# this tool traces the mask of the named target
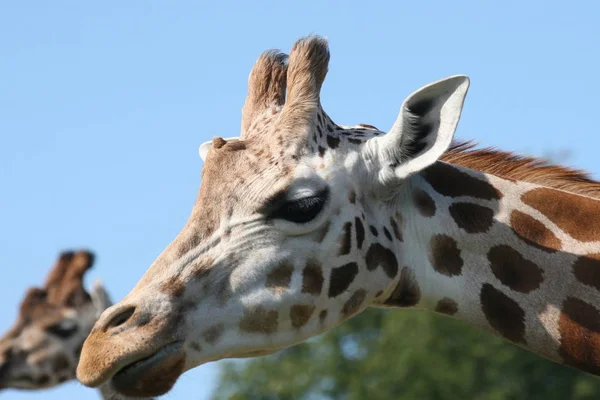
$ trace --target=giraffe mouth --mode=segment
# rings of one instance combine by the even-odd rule
[[[149,356],[140,359],[126,365],[117,372],[111,379],[114,387],[117,391],[126,396],[143,397],[151,397],[163,395],[169,391],[183,372],[185,361],[185,354],[183,350],[183,343],[180,341],[168,344]]]
[[[28,390],[35,389],[36,381],[31,377],[25,375],[21,375],[14,378],[8,383],[0,382],[0,390],[4,389],[13,388],[24,390]]]

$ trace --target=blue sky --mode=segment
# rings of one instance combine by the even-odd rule
[[[567,148],[571,151],[570,163],[599,175],[597,126],[600,60],[600,5],[596,2],[516,1],[486,2],[446,1],[416,2],[356,1],[248,2],[157,1],[97,2],[62,1],[40,2],[25,1],[1,2],[0,19],[0,265],[5,274],[0,282],[0,330],[5,330],[13,321],[25,287],[41,283],[60,249],[86,247],[98,253],[97,264],[86,281],[100,277],[116,301],[128,293],[150,264],[183,226],[197,194],[202,164],[197,152],[199,144],[215,136],[237,136],[248,74],[259,53],[270,48],[289,49],[296,38],[313,32],[329,37],[332,56],[328,78],[323,88],[323,104],[333,119],[342,124],[368,123],[387,131],[394,121],[404,98],[415,89],[434,80],[458,73],[470,75],[471,84],[457,136],[510,150],[535,154]],[[197,368],[182,377],[168,399],[207,399],[218,375],[218,363]],[[2,399],[98,399],[97,393],[75,382],[40,393],[1,392]]]

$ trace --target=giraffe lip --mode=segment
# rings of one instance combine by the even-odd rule
[[[183,365],[185,358],[182,341],[176,341],[166,345],[149,355],[131,362],[125,365],[116,372],[111,379],[115,389],[122,394],[129,396],[159,396],[170,390],[172,386],[183,371]]]
[[[182,342],[173,342],[164,346],[153,353],[145,357],[136,360],[129,363],[125,365],[116,372],[113,378],[124,374],[128,374],[137,372],[141,368],[143,369],[147,367],[151,366],[160,361],[165,357],[169,356],[173,352],[179,350],[182,346]]]
[[[34,379],[30,377],[26,376],[18,376],[18,377],[11,379],[9,383],[0,380],[0,391],[12,388],[22,390],[32,390],[35,383]]]

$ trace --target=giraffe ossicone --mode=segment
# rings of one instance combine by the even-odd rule
[[[169,391],[183,372],[212,360],[267,355],[329,330],[368,307],[417,307],[451,315],[497,334],[553,360],[598,374],[600,363],[600,338],[595,328],[600,320],[600,284],[594,272],[600,265],[600,185],[581,172],[493,150],[475,150],[467,143],[452,143],[470,81],[464,76],[455,76],[424,86],[407,97],[391,130],[386,134],[369,125],[342,126],[333,122],[321,107],[320,92],[328,70],[329,52],[326,40],[312,35],[296,42],[288,56],[273,50],[260,55],[250,74],[239,139],[216,138],[202,145],[199,152],[204,161],[198,197],[186,225],[124,299],[104,312],[85,342],[77,372],[79,380],[90,387],[109,382],[120,393],[131,396],[157,396]]]

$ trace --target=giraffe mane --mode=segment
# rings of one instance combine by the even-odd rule
[[[503,151],[491,147],[483,148],[474,148],[478,145],[470,141],[454,141],[445,154],[441,157],[441,161],[486,173],[509,179],[537,184],[577,194],[600,199],[600,182],[591,178],[590,174],[582,170],[553,164],[542,158],[518,155],[511,152]]]

